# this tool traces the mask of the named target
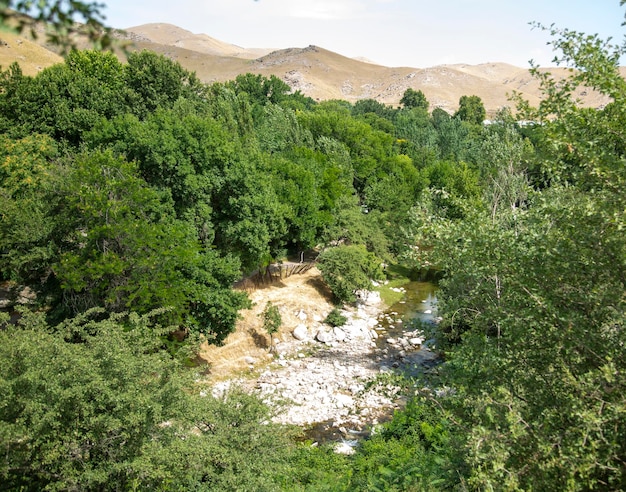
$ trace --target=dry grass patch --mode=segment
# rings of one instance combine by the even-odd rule
[[[14,62],[17,61],[24,75],[34,76],[43,69],[53,65],[63,62],[63,58],[32,41],[22,36],[3,30],[0,34],[0,65],[4,71]]]
[[[294,275],[279,282],[250,291],[249,295],[253,303],[252,308],[242,312],[235,331],[227,337],[222,346],[203,344],[199,356],[201,360],[209,365],[210,378],[214,380],[224,379],[232,376],[251,372],[250,365],[246,361],[247,356],[255,359],[255,368],[274,359],[269,353],[269,335],[263,331],[263,323],[260,315],[269,301],[279,309],[283,323],[275,338],[280,344],[296,350],[297,344],[291,333],[297,325],[303,323],[309,325],[317,320],[323,320],[333,308],[330,292],[321,279],[321,274],[317,268],[313,268],[301,275]],[[305,313],[306,319],[302,320],[299,313]]]

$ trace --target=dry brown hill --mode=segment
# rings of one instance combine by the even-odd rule
[[[459,98],[464,95],[476,95],[480,97],[490,115],[505,106],[514,106],[509,97],[515,90],[535,105],[539,100],[539,85],[527,69],[503,63],[492,63],[476,65],[445,65],[426,68],[387,67],[347,57],[316,46],[276,50],[244,48],[217,40],[205,34],[195,34],[170,24],[156,23],[133,27],[116,33],[116,37],[131,50],[151,50],[173,59],[189,70],[195,71],[199,78],[207,83],[234,79],[237,75],[250,72],[267,76],[274,75],[288,83],[291,87],[316,100],[339,99],[355,102],[361,99],[371,98],[396,107],[407,88],[423,91],[433,108],[440,107],[450,112],[457,110]],[[15,60],[22,64],[26,73],[32,74],[41,68],[60,61],[59,57],[50,52],[45,45],[40,46],[36,57],[34,44],[16,36],[9,44],[10,48],[0,45],[0,62],[4,68]],[[592,91],[581,89],[577,95],[585,106],[601,107],[609,101]],[[549,68],[555,76],[564,76],[567,70],[560,68]],[[121,50],[118,55],[124,60]]]
[[[44,68],[63,61],[60,56],[34,42],[16,34],[5,32],[0,32],[0,67],[4,70],[8,68],[13,62],[17,61],[25,75],[35,75]]]
[[[152,42],[163,45],[173,46],[200,53],[221,56],[225,56],[246,59],[255,59],[270,53],[274,49],[250,48],[244,48],[215,39],[205,34],[195,34],[189,31],[173,25],[164,23],[151,23],[149,24],[127,28],[125,31],[133,34],[147,42]]]

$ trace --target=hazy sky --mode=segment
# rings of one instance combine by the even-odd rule
[[[530,26],[531,21],[600,35],[604,38],[611,36],[614,42],[622,43],[626,31],[622,24],[626,9],[619,6],[619,0],[257,0],[102,0],[106,6],[104,12],[109,26],[124,28],[152,22],[167,22],[196,33],[203,33],[223,41],[248,48],[276,48],[303,47],[313,44],[350,57],[364,57],[386,66],[406,66],[418,68],[449,63],[467,63],[506,62],[526,68],[531,58],[543,66],[550,66],[554,54],[546,43],[551,38],[548,34]]]

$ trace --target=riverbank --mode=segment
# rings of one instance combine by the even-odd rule
[[[436,355],[425,346],[423,338],[411,331],[403,330],[403,322],[387,309],[377,292],[367,294],[354,306],[341,311],[347,319],[346,325],[333,329],[322,322],[333,307],[329,294],[320,283],[319,272],[314,270],[301,278],[286,279],[281,285],[275,285],[250,293],[254,304],[250,313],[245,313],[236,335],[222,347],[205,352],[205,356],[218,363],[218,372],[209,375],[214,393],[219,394],[235,384],[257,394],[275,409],[274,421],[323,432],[319,437],[348,440],[366,434],[371,426],[387,418],[404,403],[393,375],[404,371],[419,372],[435,365]],[[259,338],[261,325],[256,311],[261,312],[268,300],[279,308],[284,322],[276,344],[276,354],[268,357],[269,338],[263,344]],[[220,361],[228,353],[238,356],[244,366],[227,377]],[[244,343],[241,335],[246,334],[253,342]],[[428,311],[430,307],[425,297],[422,310]],[[243,349],[246,345],[250,350],[246,353]],[[265,346],[258,352],[259,345]]]

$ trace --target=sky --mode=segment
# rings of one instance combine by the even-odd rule
[[[555,55],[548,43],[552,37],[547,33],[528,24],[534,22],[612,38],[614,43],[622,44],[626,30],[622,25],[626,6],[622,8],[619,0],[175,0],[103,0],[107,26],[125,28],[149,23],[164,22],[173,24],[197,34],[206,34],[221,41],[247,48],[270,48],[279,49],[315,45],[351,57],[362,57],[381,65],[422,68],[443,64],[467,63],[472,64],[503,62],[527,68],[531,59],[542,66],[551,66]]]

